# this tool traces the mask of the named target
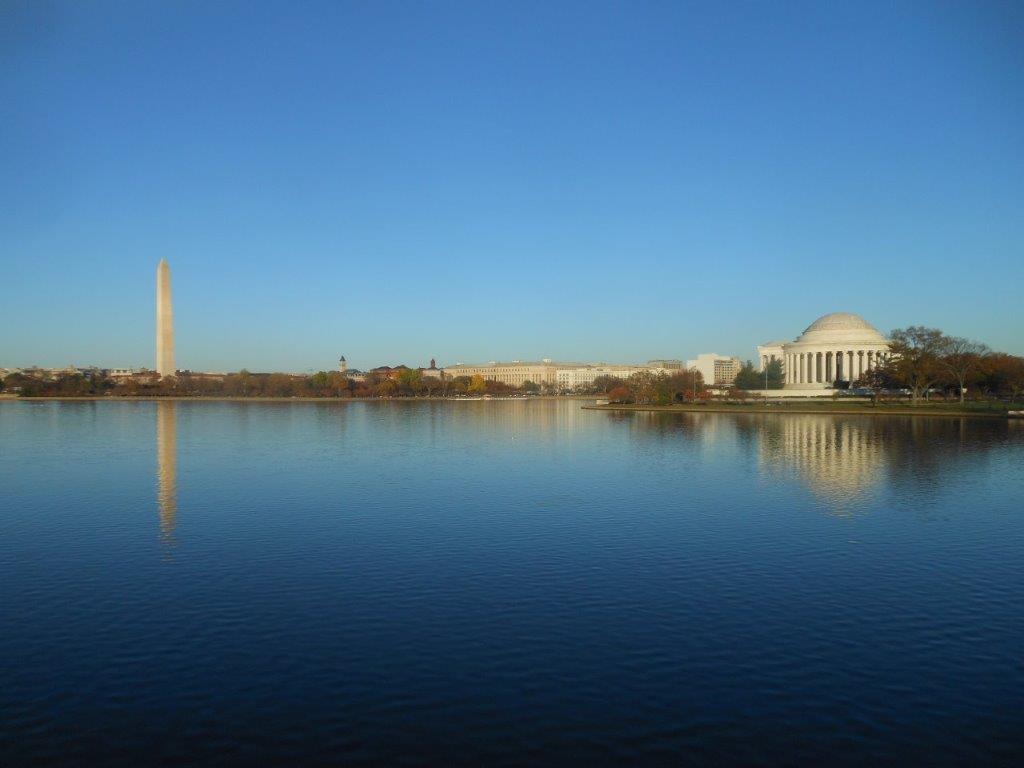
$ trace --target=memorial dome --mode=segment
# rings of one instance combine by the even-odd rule
[[[839,312],[824,315],[816,320],[796,339],[796,343],[818,343],[829,344],[835,342],[868,342],[885,343],[886,340],[879,331],[858,315],[851,313]]]

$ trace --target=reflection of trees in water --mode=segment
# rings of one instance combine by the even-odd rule
[[[621,417],[643,425],[646,436],[655,436],[661,439],[685,437],[706,445],[711,445],[724,440],[731,440],[737,432],[739,420],[727,414],[679,413],[670,413],[653,411],[621,412]]]
[[[157,406],[157,495],[162,540],[170,542],[174,532],[177,508],[176,435],[176,413],[177,403],[172,401],[158,401]]]
[[[1007,422],[999,420],[896,417],[877,420],[876,433],[880,441],[886,446],[889,483],[895,486],[908,488],[919,494],[931,494],[938,490],[941,478],[966,469],[974,469],[987,461],[993,448],[1003,445],[1010,437]]]
[[[1024,441],[1024,430],[998,420],[798,414],[671,414],[652,412],[613,415],[613,419],[632,418],[652,439],[687,439],[695,450],[726,445],[757,456],[763,470],[781,477],[791,472],[836,514],[853,514],[883,488],[897,488],[923,497],[940,491],[944,477],[979,467],[993,449],[1008,440]]]
[[[1007,438],[1006,422],[968,419],[897,417],[851,417],[795,414],[766,417],[745,427],[759,441],[761,458],[769,466],[794,468],[813,492],[828,503],[837,514],[850,514],[885,482],[889,487],[903,488],[918,495],[934,493],[941,488],[942,479],[984,460],[993,446],[999,445]]]
[[[435,403],[441,417],[449,421],[452,433],[463,437],[504,436],[535,443],[557,443],[563,438],[578,435],[592,414],[581,409],[579,401],[532,401],[524,399],[515,400],[449,402]]]

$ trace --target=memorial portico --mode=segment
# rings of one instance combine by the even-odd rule
[[[880,365],[888,354],[889,342],[872,326],[854,313],[831,313],[813,322],[794,342],[766,345],[762,348],[761,361],[763,367],[768,362],[765,350],[771,350],[773,358],[781,354],[786,389],[823,389],[833,387],[836,382],[854,383],[865,373]]]

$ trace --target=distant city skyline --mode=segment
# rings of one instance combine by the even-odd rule
[[[835,310],[860,314],[883,332],[918,323],[1024,355],[1024,313],[1020,312],[1019,264],[1024,253],[1024,7],[1007,4],[794,5],[426,4],[354,4],[154,6],[25,3],[0,5],[0,100],[13,107],[0,126],[0,307],[0,366],[153,366],[153,263],[165,256],[173,267],[177,367],[210,370],[332,370],[343,353],[354,367],[544,358],[626,363],[712,352],[755,360],[758,343],[796,337],[811,319]]]

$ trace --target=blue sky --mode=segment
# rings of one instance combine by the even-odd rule
[[[340,3],[30,3],[0,6],[0,365],[153,365],[155,267],[164,256],[172,266],[179,366],[200,369],[329,369],[342,353],[355,365],[540,358],[636,361],[714,351],[752,357],[759,341],[793,337],[826,311],[856,311],[882,330],[922,323],[1024,354],[1024,127],[1024,6],[1007,3],[610,3],[594,2]]]

